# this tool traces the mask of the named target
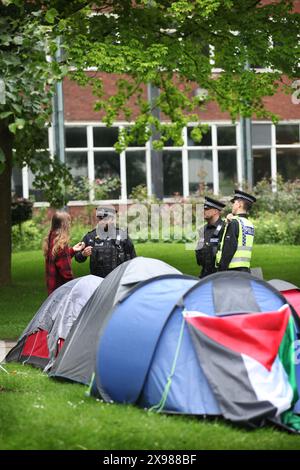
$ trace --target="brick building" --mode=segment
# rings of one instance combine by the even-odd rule
[[[121,115],[110,129],[101,123],[101,113],[93,111],[94,98],[89,88],[81,88],[73,80],[65,79],[64,84],[65,152],[66,163],[72,168],[73,176],[87,176],[90,181],[110,175],[120,177],[122,187],[113,195],[114,201],[127,202],[134,186],[145,183],[151,195],[151,151],[149,143],[142,147],[131,146],[119,155],[113,147],[117,140],[119,128],[130,125]],[[171,144],[164,148],[162,153],[164,180],[163,191],[165,198],[172,198],[176,193],[186,197],[197,193],[199,186],[204,185],[216,194],[229,195],[234,186],[241,185],[245,178],[241,147],[240,122],[232,123],[228,114],[221,112],[216,103],[209,103],[205,111],[199,111],[199,119],[209,125],[209,129],[200,144],[196,144],[191,138],[191,131],[195,123],[191,123],[183,132],[184,146],[176,147]],[[275,178],[279,172],[285,180],[300,178],[300,80],[294,82],[295,88],[294,94],[288,95],[280,92],[276,96],[265,98],[267,109],[280,116],[280,121],[276,126],[271,122],[253,119],[252,125],[253,175],[254,185],[264,177]],[[33,177],[25,167],[22,172],[14,171],[13,180],[15,192],[26,197],[33,195],[37,202],[43,202],[43,195],[32,187]],[[112,75],[103,75],[106,89],[113,89],[116,77]],[[47,144],[51,151],[51,128]],[[300,10],[300,2],[295,6]],[[216,68],[215,73],[222,72]],[[133,102],[131,107],[135,110]]]

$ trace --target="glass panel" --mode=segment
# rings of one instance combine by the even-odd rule
[[[218,140],[217,141],[219,146],[235,146],[236,144],[236,127],[234,126],[221,126],[217,128],[217,136]]]
[[[276,128],[276,144],[297,144],[300,142],[299,137],[299,125],[277,125]]]
[[[188,152],[189,174],[189,188],[190,194],[195,193],[202,193],[206,190],[210,189],[211,191],[213,188],[213,180],[212,157],[212,152],[209,150],[196,150]]]
[[[237,175],[236,154],[236,150],[219,150],[218,153],[219,182],[219,187],[221,195],[228,195],[232,194],[236,185],[237,181]]]
[[[66,148],[83,148],[87,147],[87,140],[86,127],[65,127],[65,144]]]
[[[257,149],[253,150],[253,175],[254,185],[258,183],[261,179],[266,178],[270,178],[271,176],[271,165],[270,150],[268,149]]]
[[[296,149],[277,149],[277,172],[282,175],[285,180],[293,180],[300,177],[300,148]]]
[[[23,193],[22,176],[22,170],[19,168],[14,167],[12,170],[12,182],[11,180],[12,186],[12,194],[18,197],[23,197]]]
[[[94,147],[113,147],[114,145],[118,140],[118,127],[94,127],[93,129],[94,143]]]
[[[68,198],[71,200],[87,200],[89,199],[87,179],[88,175],[87,160],[87,152],[71,152],[67,151],[65,155],[66,164],[69,168],[74,180],[74,191],[68,194]]]
[[[75,180],[79,177],[87,177],[88,175],[87,164],[87,153],[85,152],[66,152],[65,154],[65,158],[66,164],[70,169],[70,171],[72,175]]]
[[[271,125],[269,124],[252,124],[252,145],[271,145]]]
[[[181,195],[183,191],[182,172],[182,153],[178,151],[168,151],[164,150],[162,154],[163,162],[163,168],[164,190],[164,196],[173,196],[179,194]]]
[[[30,169],[28,171],[28,177],[29,191],[29,195],[34,201],[35,202],[47,202],[43,192],[42,190],[38,190],[33,187],[33,183],[35,178],[33,173],[32,173]]]
[[[101,152],[94,152],[95,175],[95,179],[101,179],[111,177],[115,177],[120,178],[120,157],[118,153],[114,151],[105,151]],[[121,193],[121,189],[119,186],[115,191],[111,192],[108,198],[111,199],[116,199],[120,198]]]
[[[142,184],[146,185],[146,166],[145,151],[126,151],[126,171],[127,189],[127,193],[128,197],[129,197],[134,187]]]
[[[191,133],[193,129],[193,127],[188,127],[187,131],[188,139],[188,146],[210,146],[212,145],[211,136],[211,128],[204,134],[203,132],[203,134],[201,142],[198,143],[193,140],[191,136]]]

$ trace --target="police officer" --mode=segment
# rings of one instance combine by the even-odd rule
[[[112,270],[122,263],[137,256],[132,241],[127,237],[127,232],[119,229],[115,223],[115,210],[109,207],[99,206],[96,210],[97,224],[96,228],[85,235],[82,240],[85,244],[85,248],[80,252],[75,254],[75,259],[79,262],[84,262],[90,256],[90,273],[101,277],[106,277]]]
[[[250,272],[250,267],[252,250],[254,238],[254,227],[252,223],[248,218],[248,213],[256,199],[255,197],[245,192],[239,190],[235,190],[235,194],[232,200],[232,214],[227,215],[227,226],[223,234],[216,258],[216,264],[218,271],[231,270]]]
[[[217,271],[215,264],[216,255],[219,243],[223,233],[225,222],[220,218],[220,213],[225,206],[222,202],[217,201],[209,197],[205,197],[204,206],[204,218],[207,223],[204,228],[204,238],[199,240],[198,247],[195,252],[198,265],[202,266],[202,270],[200,276],[202,278]]]

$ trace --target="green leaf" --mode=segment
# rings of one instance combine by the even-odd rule
[[[24,128],[25,124],[25,120],[23,119],[16,119],[15,124],[16,124],[16,128],[19,129],[19,130]]]
[[[14,44],[18,45],[22,45],[23,43],[23,37],[19,35],[18,35],[14,37],[13,40]]]
[[[17,127],[15,122],[13,123],[12,123],[8,126],[11,133],[15,134],[16,132]]]
[[[0,120],[4,119],[13,114],[12,111],[3,111],[5,112],[1,112],[0,115]]]
[[[25,120],[20,118],[19,118],[15,120],[16,121],[12,123],[9,125],[9,129],[14,135],[18,129],[19,130],[20,130],[24,128],[25,124]]]
[[[54,8],[50,8],[46,13],[45,17],[46,21],[50,24],[53,24],[55,20],[55,19],[58,15],[58,11]]]

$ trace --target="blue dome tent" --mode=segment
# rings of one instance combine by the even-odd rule
[[[222,272],[197,281],[178,276],[162,276],[140,283],[115,306],[108,322],[100,335],[96,359],[96,374],[91,393],[101,395],[105,400],[123,403],[135,403],[140,406],[166,412],[202,415],[221,415],[234,421],[261,425],[267,418],[282,424],[282,413],[293,408],[296,392],[288,382],[288,377],[280,361],[279,347],[286,335],[287,325],[292,322],[292,329],[296,328],[290,309],[285,299],[277,290],[267,283],[246,273]],[[271,397],[268,388],[272,380],[276,380],[279,384],[277,396]],[[233,338],[232,331],[235,327],[239,333],[237,338]],[[247,366],[248,375],[240,368]],[[238,374],[230,373],[236,366]]]

